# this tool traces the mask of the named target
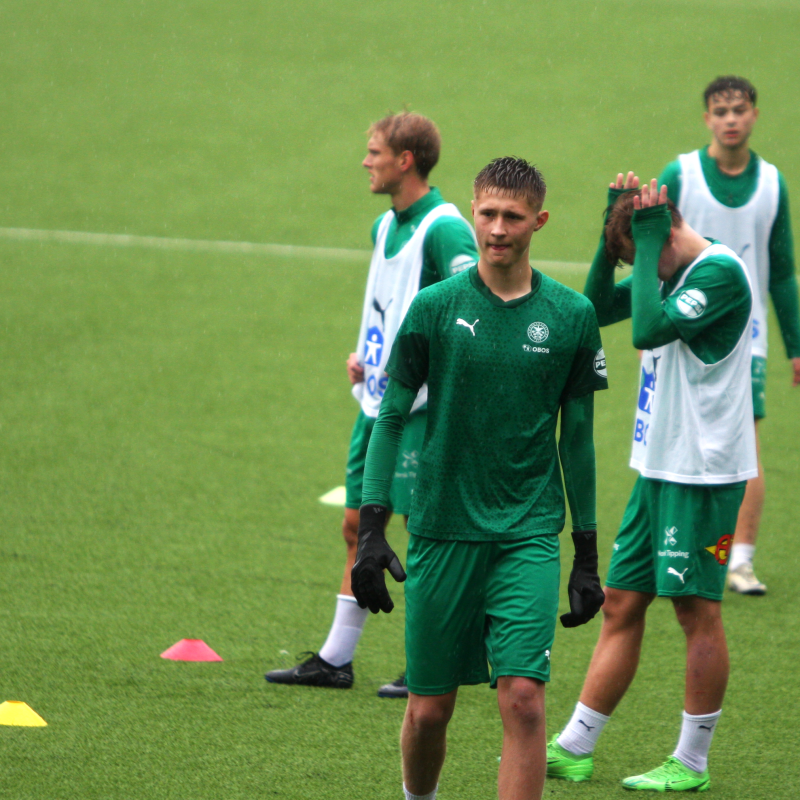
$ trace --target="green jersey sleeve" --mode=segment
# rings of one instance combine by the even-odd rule
[[[668,317],[678,331],[680,337],[704,363],[716,363],[729,354],[737,344],[748,322],[752,299],[746,276],[740,265],[728,256],[710,256],[695,267],[681,287],[666,298],[663,305]]]
[[[561,398],[562,404],[568,400],[580,397],[596,391],[608,388],[606,363],[597,319],[593,306],[588,301],[584,307],[584,311],[581,323],[581,334],[579,342]]]
[[[398,331],[386,368],[387,374],[407,387],[416,391],[428,380],[430,332],[432,328],[432,311],[427,297],[427,293],[423,291],[414,298]]]
[[[794,249],[789,208],[788,191],[784,177],[779,172],[779,201],[777,214],[772,229],[769,242],[769,290],[775,309],[788,358],[800,357],[800,310],[798,302],[798,289],[795,271]]]
[[[419,288],[423,288],[467,269],[477,263],[478,256],[474,238],[468,222],[460,217],[443,216],[433,222],[426,234],[423,249],[423,266]]]
[[[680,161],[676,159],[667,165],[659,178],[658,186],[667,185],[668,196],[671,201],[677,205],[679,200],[681,188],[681,170]]]

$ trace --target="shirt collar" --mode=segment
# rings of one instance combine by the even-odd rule
[[[542,275],[538,270],[531,268],[532,273],[531,278],[531,291],[523,296],[508,301],[504,301],[492,292],[479,275],[477,265],[469,269],[470,279],[474,288],[490,302],[493,306],[508,308],[514,308],[525,303],[538,292],[542,281]]]
[[[440,191],[435,187],[430,187],[429,192],[403,211],[398,211],[393,208],[396,218],[398,224],[403,224],[413,219],[418,216],[427,214],[430,210],[443,202]]]

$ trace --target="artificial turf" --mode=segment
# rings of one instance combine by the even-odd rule
[[[24,700],[47,720],[47,728],[0,727],[0,795],[21,800],[205,798],[390,798],[400,796],[397,737],[404,704],[375,698],[375,689],[402,669],[402,590],[393,587],[397,610],[368,622],[351,691],[299,690],[264,683],[264,669],[291,664],[298,651],[319,647],[330,623],[343,562],[339,510],[318,504],[317,497],[339,483],[355,409],[343,368],[357,332],[367,262],[21,242],[0,239],[3,290],[0,296],[0,700]],[[445,148],[433,181],[467,213],[471,178],[490,157],[512,153],[536,160],[548,180],[551,220],[534,241],[533,258],[588,262],[596,242],[607,179],[630,166],[648,178],[679,153],[704,143],[700,90],[716,74],[733,71],[749,75],[761,92],[762,115],[752,145],[785,173],[791,190],[800,177],[795,133],[800,114],[792,98],[800,10],[791,2],[557,3],[399,2],[272,5],[254,2],[25,3],[9,0],[0,6],[0,61],[4,75],[0,226],[368,248],[368,227],[387,202],[369,196],[361,162],[368,122],[407,103],[440,122]],[[769,492],[757,565],[770,590],[765,598],[726,597],[725,611],[733,662],[730,691],[711,755],[713,793],[734,800],[797,797],[800,739],[786,717],[797,696],[798,553],[793,526],[800,461],[795,434],[800,407],[773,321],[767,417],[760,431]],[[619,779],[659,764],[675,747],[682,703],[683,642],[668,604],[658,601],[652,611],[639,677],[601,740],[593,782],[579,786],[548,782],[545,797],[622,797]],[[597,398],[598,503],[603,569],[634,475],[626,466],[638,369],[627,322],[603,331],[612,389]],[[463,689],[452,727],[441,800],[493,797],[501,735],[494,695],[485,686]],[[597,633],[598,623],[557,634],[548,704],[550,733],[565,722],[574,704]],[[161,660],[158,654],[183,637],[202,638],[224,658],[223,663],[189,664]],[[548,268],[553,276],[580,288],[580,268]],[[402,550],[405,535],[395,521],[391,540]]]

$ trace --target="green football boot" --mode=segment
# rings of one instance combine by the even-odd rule
[[[558,734],[547,744],[547,759],[546,776],[552,778],[558,778],[576,782],[589,780],[593,772],[593,759],[591,754],[581,755],[574,754],[560,746],[557,741]]]
[[[710,777],[707,769],[701,773],[691,770],[672,755],[662,766],[641,775],[629,777],[622,781],[622,786],[627,789],[663,792],[690,791],[704,792],[710,788]]]

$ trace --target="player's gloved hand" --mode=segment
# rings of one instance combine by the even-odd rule
[[[560,616],[562,626],[569,628],[585,624],[597,614],[605,600],[598,573],[597,534],[593,529],[585,531],[576,531],[572,533],[575,550],[573,565],[568,584],[568,593],[571,612]]]
[[[388,569],[393,578],[400,583],[406,580],[406,574],[398,558],[387,542],[384,534],[388,509],[382,505],[366,504],[360,507],[357,556],[351,572],[351,588],[360,608],[368,607],[371,612],[377,614],[381,609],[386,613],[392,612],[394,605],[385,584],[384,569]]]

